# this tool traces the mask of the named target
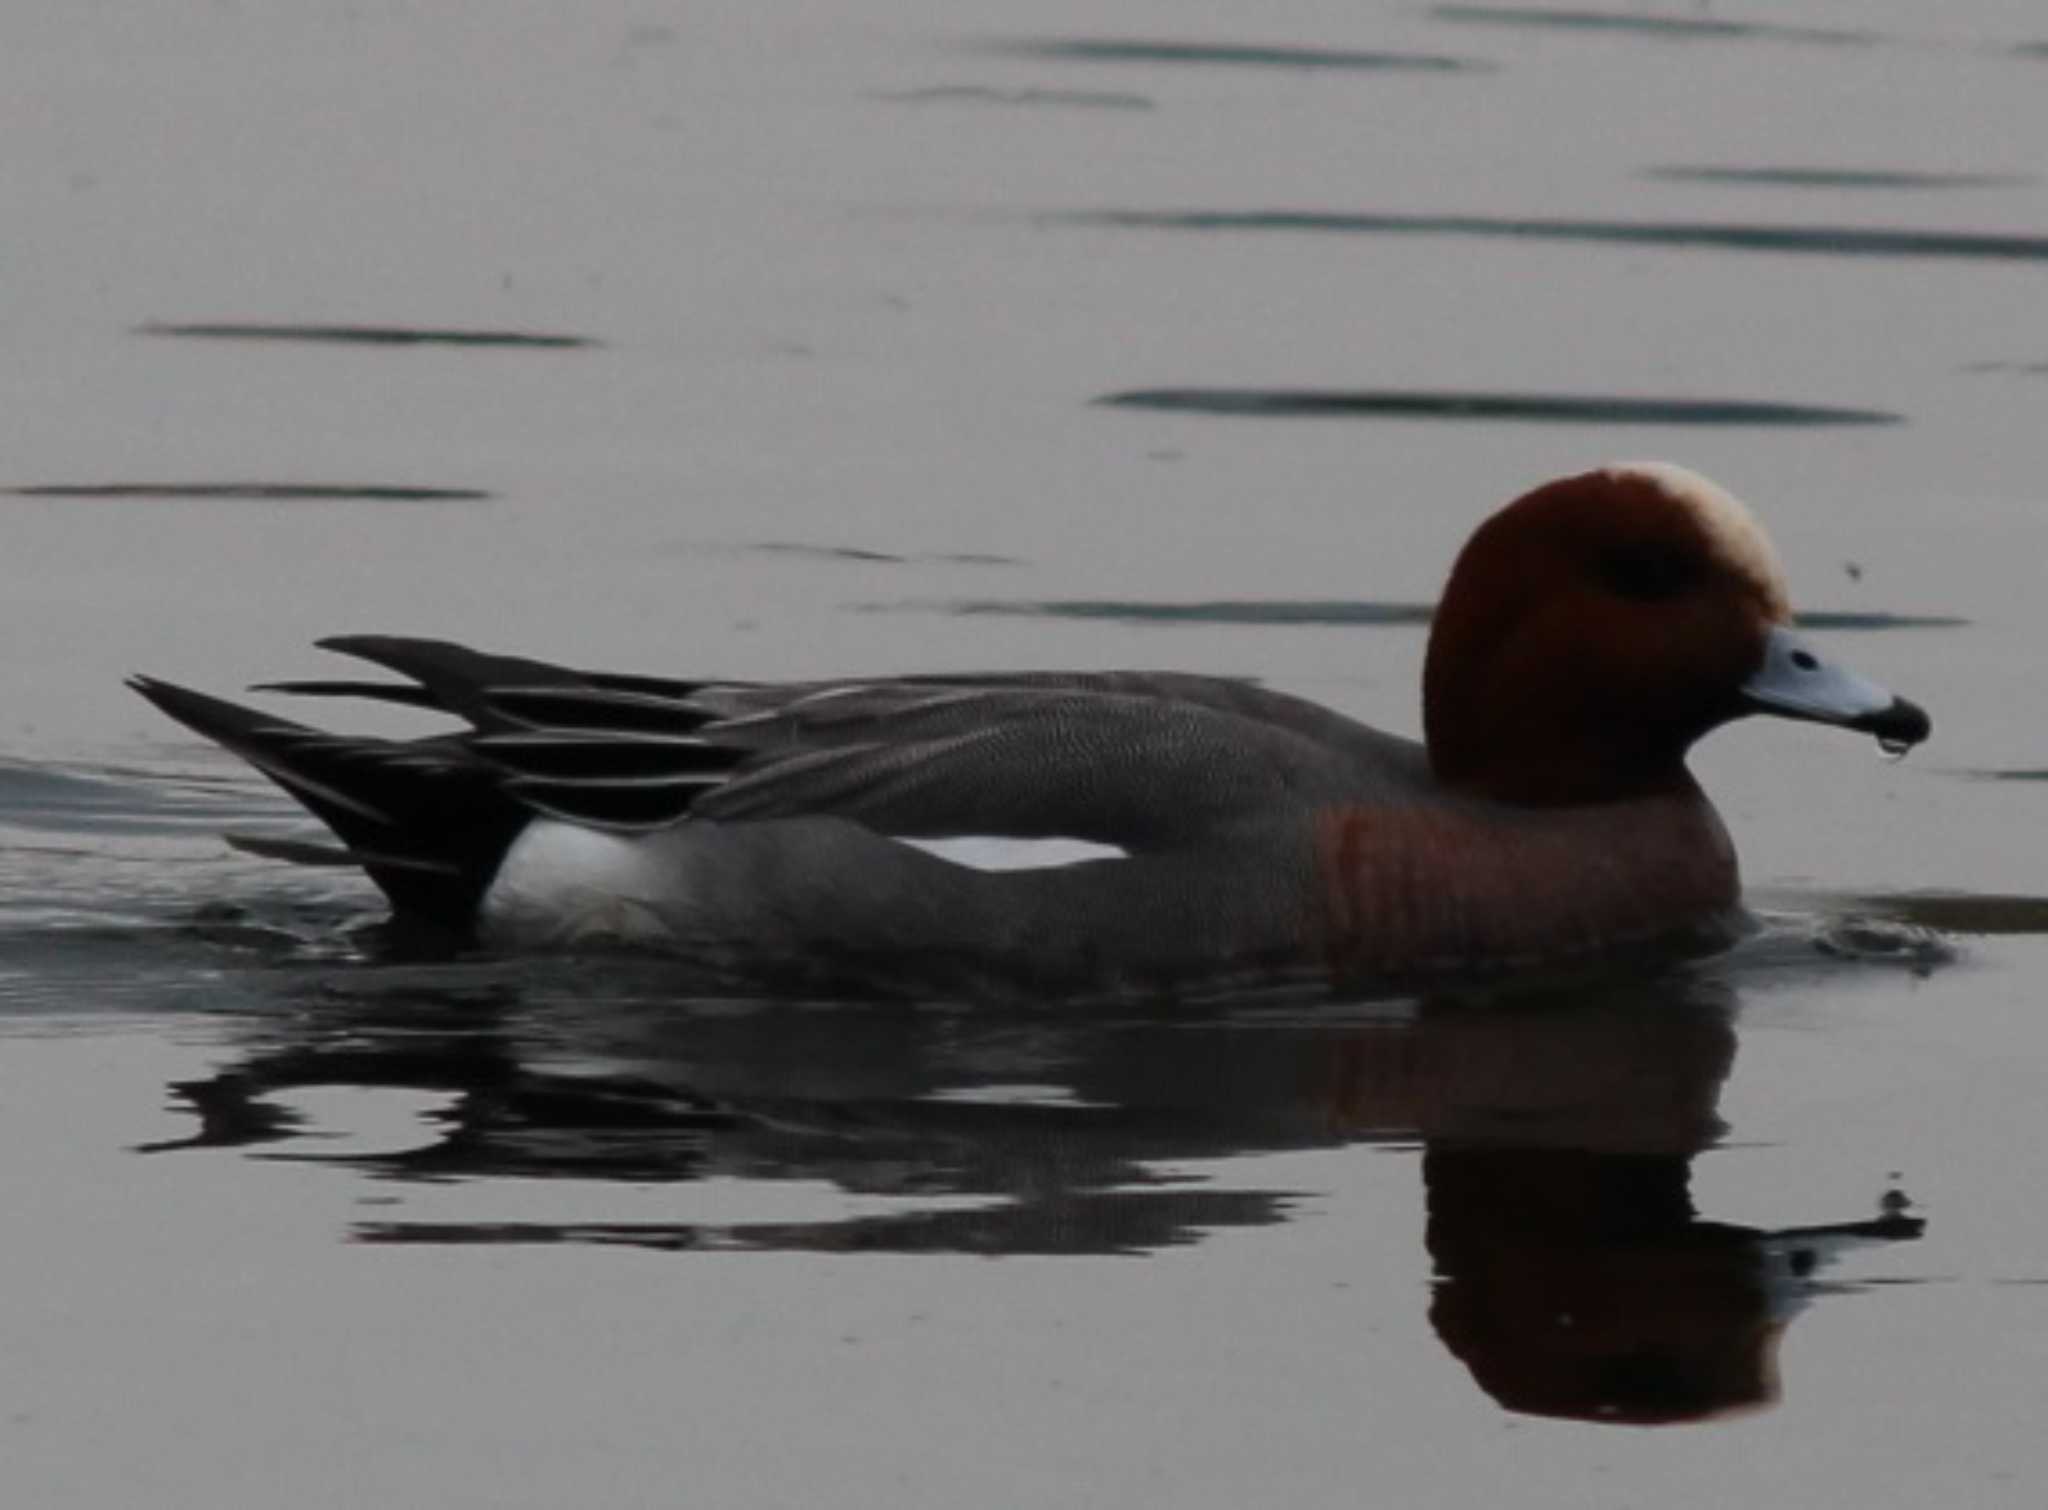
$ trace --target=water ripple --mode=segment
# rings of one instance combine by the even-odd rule
[[[1071,107],[1119,110],[1148,111],[1156,108],[1151,98],[1133,93],[1040,88],[1003,88],[973,85],[954,85],[876,92],[874,98],[905,104],[955,104],[1033,107]]]
[[[1373,627],[1426,625],[1433,616],[1434,604],[1420,602],[1314,599],[1224,599],[1169,601],[1102,599],[957,599],[864,605],[868,611],[940,611],[969,616],[1033,617],[1153,625]],[[1971,621],[1957,616],[1908,614],[1877,610],[1813,610],[1794,616],[1802,628],[1839,632],[1942,629],[1966,626]]]
[[[683,548],[694,551],[758,555],[862,565],[891,565],[936,564],[984,567],[1009,567],[1023,564],[1021,558],[994,552],[893,552],[864,547],[796,541],[771,541],[691,545]]]
[[[1461,236],[1853,257],[1930,258],[2012,262],[2048,260],[2048,235],[1946,231],[1920,228],[1758,224],[1742,222],[1665,222],[1477,215],[1269,210],[1091,210],[1053,213],[1039,218],[1052,224],[1149,230]]]
[[[15,497],[51,499],[185,499],[263,501],[461,502],[488,500],[494,495],[481,489],[378,484],[317,484],[256,481],[227,481],[223,482],[134,482],[31,484],[0,489]]]
[[[1490,71],[1496,66],[1488,62],[1455,56],[1388,51],[1348,50],[1292,45],[1236,45],[1133,38],[1022,38],[980,43],[977,50],[1007,56],[1054,61],[1250,67],[1326,71],[1416,71],[1438,73]]]
[[[1888,411],[1721,398],[1687,399],[1600,395],[1466,391],[1185,388],[1137,389],[1096,398],[1099,405],[1227,416],[1298,418],[1402,418],[1614,425],[1771,426],[1884,425],[1903,423],[1904,416]]]
[[[135,327],[135,333],[154,337],[363,345],[384,347],[429,345],[480,348],[579,349],[602,346],[595,338],[574,335],[520,331],[342,324],[302,324],[255,322],[212,322],[194,323],[148,322]]]
[[[1762,40],[1831,45],[1867,45],[1882,39],[1875,32],[1724,20],[1705,17],[1660,16],[1580,8],[1544,7],[1517,7],[1477,4],[1439,4],[1430,11],[1435,18],[1456,23],[1629,34],[1660,40]]]
[[[1668,181],[1806,189],[1893,190],[1924,190],[2026,186],[2039,181],[2032,175],[2019,174],[1811,168],[1795,167],[1726,167],[1702,165],[1660,165],[1643,170],[1646,177]]]

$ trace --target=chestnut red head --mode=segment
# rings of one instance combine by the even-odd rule
[[[1793,629],[1785,576],[1769,541],[1743,504],[1703,477],[1667,463],[1619,464],[1545,484],[1506,506],[1482,524],[1459,555],[1436,612],[1424,673],[1424,721],[1432,768],[1446,786],[1509,802],[1552,804],[1618,799],[1683,784],[1685,751],[1706,731],[1755,711],[1841,724],[1902,748],[1926,737],[1929,722],[1918,708],[1821,659]]]

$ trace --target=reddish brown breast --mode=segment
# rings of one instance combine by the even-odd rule
[[[1543,809],[1465,802],[1391,808],[1347,804],[1324,809],[1316,821],[1317,895],[1321,902],[1320,932],[1329,969],[1337,981],[1402,978],[1567,962],[1701,928],[1734,908],[1740,891],[1733,846],[1712,805],[1689,783],[1682,789],[1621,802]]]

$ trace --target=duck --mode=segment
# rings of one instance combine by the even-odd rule
[[[1856,730],[1899,754],[1930,736],[1926,711],[1828,658],[1794,624],[1784,567],[1752,512],[1728,491],[1683,466],[1616,463],[1538,485],[1484,518],[1456,558],[1431,621],[1422,682],[1422,738],[1406,738],[1250,680],[1175,672],[1114,671],[953,673],[767,683],[588,671],[426,638],[355,634],[318,642],[390,675],[259,684],[252,692],[385,702],[452,716],[460,729],[406,740],[333,733],[143,675],[128,684],[170,718],[241,757],[321,820],[337,843],[230,834],[237,848],[278,860],[359,868],[387,897],[394,922],[428,927],[485,952],[648,953],[770,988],[1059,997],[1198,994],[1270,982],[1354,992],[1578,966],[1647,949],[1717,947],[1741,932],[1740,871],[1728,830],[1686,765],[1693,744],[1732,720],[1764,715]]]

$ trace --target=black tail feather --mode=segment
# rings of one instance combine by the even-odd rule
[[[323,680],[294,680],[253,684],[249,690],[254,692],[313,697],[358,698],[442,711],[447,711],[441,701],[427,688],[411,683],[399,683],[327,679]]]
[[[337,735],[143,676],[129,684],[173,719],[244,758],[328,825],[341,842],[339,848],[283,839],[236,839],[241,849],[303,864],[358,864],[387,894],[398,911],[450,925],[468,922],[511,841],[535,813],[634,833],[680,821],[703,792],[725,781],[748,754],[745,746],[703,738],[699,732],[719,716],[695,701],[705,683],[571,669],[520,657],[485,653],[443,640],[352,634],[321,640],[320,646],[394,673],[405,681],[332,678],[265,683],[254,690],[323,698],[353,697],[449,714],[471,726],[462,733],[405,741]]]
[[[584,677],[572,670],[525,658],[484,653],[448,641],[383,635],[350,635],[319,640],[318,647],[370,662],[417,682],[431,705],[458,715],[482,731],[508,726],[490,707],[488,695],[493,688],[514,685],[578,687],[586,684]]]
[[[528,819],[527,809],[503,790],[497,772],[451,739],[404,741],[336,735],[151,678],[136,675],[128,684],[166,715],[243,758],[295,798],[337,834],[350,861],[362,866],[399,911],[456,927],[468,924],[506,849]],[[315,848],[262,840],[280,858],[311,860]],[[320,863],[331,863],[334,855],[322,849]]]
[[[707,683],[622,673],[578,671],[524,658],[485,654],[449,642],[390,636],[341,636],[319,641],[320,647],[368,661],[417,680],[404,683],[347,679],[298,679],[257,684],[250,691],[328,698],[359,698],[470,716],[478,699],[504,686],[537,689],[585,689],[681,704],[703,690]],[[719,683],[727,689],[739,684]]]
[[[488,734],[471,740],[470,749],[510,774],[567,781],[710,774],[722,780],[743,753],[698,739],[640,734],[629,738],[611,738],[587,734]]]

